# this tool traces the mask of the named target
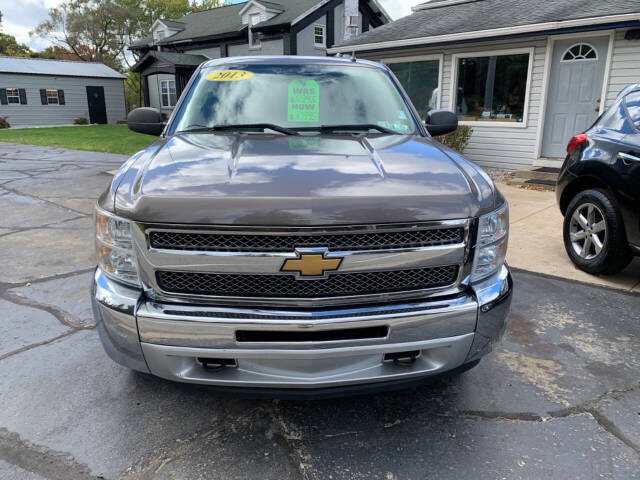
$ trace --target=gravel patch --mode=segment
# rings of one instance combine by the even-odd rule
[[[497,168],[484,168],[484,170],[490,177],[496,183],[505,181],[513,176],[513,171]]]

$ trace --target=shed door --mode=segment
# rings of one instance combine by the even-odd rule
[[[591,38],[562,40],[555,43],[552,61],[545,119],[542,153],[544,157],[557,158],[566,156],[566,145],[572,136],[585,130],[594,122],[598,115],[601,97],[608,46],[608,36]]]
[[[102,86],[86,86],[90,120],[90,124],[107,124],[107,118],[105,102],[104,89]]]

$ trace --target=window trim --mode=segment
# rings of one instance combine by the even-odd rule
[[[453,92],[455,92],[458,78],[459,63],[459,59],[464,58],[472,58],[524,54],[529,54],[528,70],[527,75],[525,95],[523,117],[523,122],[500,122],[494,121],[490,122],[482,121],[460,121],[458,125],[465,125],[477,127],[524,128],[528,127],[529,108],[532,82],[535,47],[522,48],[498,50],[492,50],[474,51],[457,53],[452,55],[452,71],[449,95],[449,107],[451,111],[455,111],[455,97]]]
[[[160,96],[160,102],[161,108],[175,108],[178,99],[177,96],[177,89],[176,92],[176,103],[172,105],[171,104],[170,82],[174,82],[174,89],[176,89],[175,80],[164,79],[166,80],[159,80],[160,92],[159,90]],[[167,82],[167,91],[168,105],[163,105],[163,84]]]
[[[398,63],[405,63],[438,60],[439,64],[438,73],[438,89],[439,93],[437,103],[437,108],[442,110],[443,100],[443,93],[442,89],[443,83],[444,54],[432,54],[430,55],[424,55],[388,58],[382,59],[381,62],[386,65]]]
[[[21,105],[19,88],[9,87],[5,88],[6,92],[7,102],[7,106],[12,105]],[[9,99],[10,95],[9,94],[9,90],[14,90],[16,91],[16,95],[11,95],[11,97],[16,98],[17,98],[18,102],[10,102]]]
[[[592,45],[585,41],[581,41],[583,42],[578,42],[572,45],[563,51],[560,57],[560,63],[586,62],[596,62],[600,59],[599,54],[596,48]],[[572,49],[577,46],[581,46],[586,45],[592,49],[596,56],[595,58],[576,58],[565,60],[564,58],[568,52]]]
[[[326,38],[327,40],[326,29],[327,31],[326,25],[325,25],[317,23],[313,25],[313,31],[314,47],[319,48],[326,48]],[[322,30],[322,36],[323,42],[321,43],[316,43],[316,39],[317,35],[316,32],[316,28],[321,28]]]
[[[47,105],[60,105],[60,99],[58,91],[58,89],[45,88],[45,93],[47,100]],[[57,101],[54,103],[50,102],[50,97],[49,92],[55,92],[55,97]]]

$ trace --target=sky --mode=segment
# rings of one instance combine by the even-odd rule
[[[9,34],[15,36],[18,42],[27,44],[34,50],[41,50],[50,44],[47,40],[35,37],[31,38],[28,33],[36,27],[36,25],[47,18],[48,9],[57,6],[65,0],[14,0],[12,1],[2,1],[0,6],[3,16],[1,29],[3,33]],[[424,2],[426,0],[379,0],[392,17],[396,19],[411,13],[411,6]],[[242,0],[232,0],[232,4]]]

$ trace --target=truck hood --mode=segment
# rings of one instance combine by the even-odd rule
[[[114,181],[116,214],[139,221],[153,223],[262,225],[331,225],[442,220],[474,217],[493,208],[494,196],[492,183],[478,168],[428,138],[396,135],[326,136],[292,136],[256,134],[228,135],[195,133],[183,134],[160,140],[126,164]]]

